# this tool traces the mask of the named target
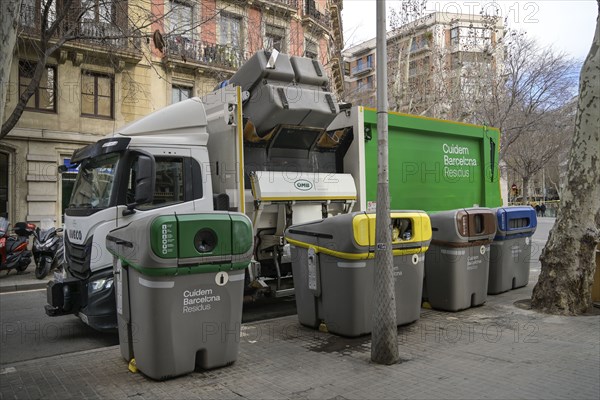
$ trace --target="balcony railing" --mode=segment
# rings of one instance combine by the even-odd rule
[[[122,28],[108,23],[89,21],[81,21],[79,28],[79,35],[83,37],[77,42],[100,45],[119,50],[133,50],[140,51],[140,37],[133,37],[131,32],[127,29]]]
[[[324,29],[328,31],[330,30],[330,24],[329,19],[327,16],[316,9],[316,5],[314,0],[305,0],[305,4],[303,12],[303,21],[311,20],[318,24]]]
[[[373,66],[372,63],[368,63],[364,64],[358,65],[352,68],[352,74],[354,75],[358,75],[364,73],[369,72],[373,70]]]
[[[110,48],[112,50],[127,50],[141,53],[140,47],[141,39],[139,36],[135,36],[130,28],[126,26],[120,26],[112,22],[100,22],[82,19],[75,22],[66,16],[60,23],[55,35],[57,38],[68,33],[76,38],[68,41]],[[39,37],[40,33],[41,15],[40,7],[22,6],[20,18],[20,27],[25,34],[35,37]],[[48,17],[48,25],[52,24],[55,20],[56,16],[55,10],[50,10]],[[78,29],[72,29],[74,25]]]
[[[226,45],[222,45],[196,40],[183,36],[173,36],[166,39],[166,54],[170,57],[179,57],[180,60],[186,62],[192,62],[214,66],[229,69],[237,69],[248,59],[248,55],[241,49]]]
[[[298,0],[260,0],[265,3],[269,3],[277,5],[280,5],[286,8],[297,10],[298,4]]]

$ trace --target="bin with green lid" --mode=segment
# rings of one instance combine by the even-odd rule
[[[329,332],[352,337],[370,333],[372,324],[372,306],[375,260],[375,213],[356,212],[336,216],[317,221],[292,226],[286,231],[285,238],[291,246],[293,275],[298,316],[300,324],[315,328],[325,325]],[[431,229],[428,215],[421,211],[391,211],[392,237],[397,319],[398,326],[419,320],[424,268],[424,255],[431,239]]]
[[[134,359],[137,368],[148,377],[160,380],[192,372],[196,369],[209,369],[230,364],[237,359],[241,320],[245,269],[250,262],[253,245],[251,222],[244,214],[224,212],[212,212],[187,215],[155,215],[140,219],[110,232],[106,239],[107,248],[114,256],[114,266],[119,336],[121,354],[129,362]]]

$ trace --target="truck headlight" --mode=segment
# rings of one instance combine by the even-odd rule
[[[113,283],[114,282],[113,277],[106,277],[108,278],[104,278],[92,281],[90,283],[91,292],[94,293],[103,290],[109,289],[112,287]]]

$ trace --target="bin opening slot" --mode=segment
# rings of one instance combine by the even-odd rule
[[[473,216],[473,224],[475,232],[475,234],[482,234],[484,231],[484,219],[482,214],[477,214]]]
[[[509,219],[508,223],[508,227],[513,229],[516,228],[522,228],[529,227],[530,225],[530,219],[525,217],[521,218]]]
[[[333,239],[333,235],[315,232],[305,231],[301,230],[291,229],[290,228],[289,233],[293,234],[297,234],[314,237],[328,239]]]
[[[393,218],[392,221],[392,241],[395,242],[401,240],[411,240],[413,236],[413,227],[412,220],[408,218]]]

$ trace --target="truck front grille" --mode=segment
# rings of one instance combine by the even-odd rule
[[[85,244],[81,245],[74,244],[70,242],[66,234],[64,237],[65,247],[65,254],[69,272],[75,277],[82,279],[87,279],[90,274],[90,264],[92,249],[93,236],[88,239]]]

